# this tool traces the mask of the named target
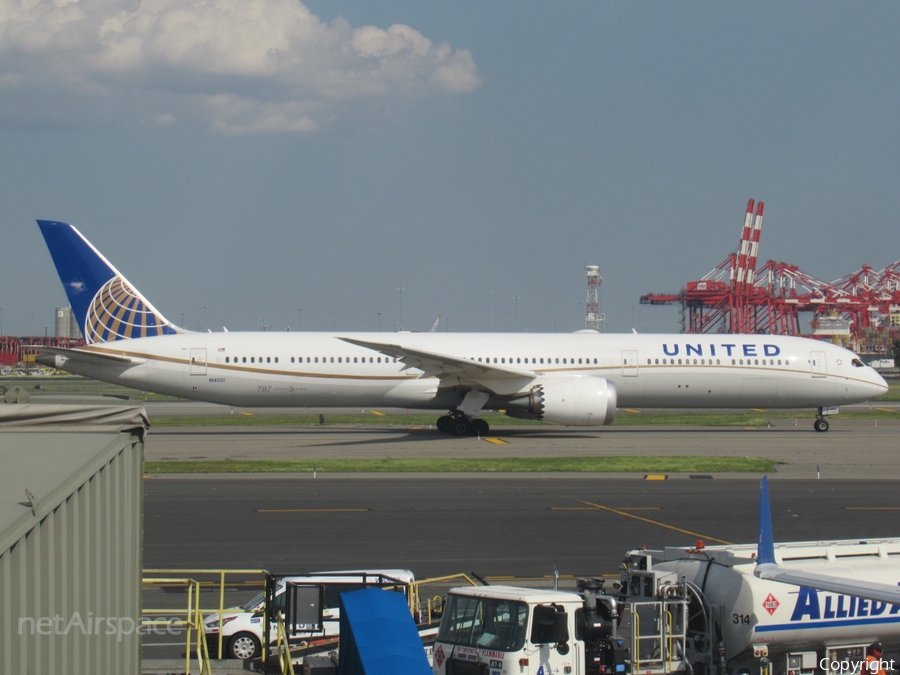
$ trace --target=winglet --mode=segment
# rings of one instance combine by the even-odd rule
[[[761,483],[759,514],[759,528],[757,558],[757,565],[770,564],[776,564],[771,512],[767,480],[767,476],[763,476]]]

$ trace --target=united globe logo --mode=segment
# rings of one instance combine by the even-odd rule
[[[164,319],[151,308],[123,278],[116,276],[101,287],[89,305],[85,319],[84,336],[88,344],[160,335],[175,332],[169,328]]]

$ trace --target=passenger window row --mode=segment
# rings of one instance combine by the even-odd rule
[[[225,356],[225,363],[279,363],[279,357],[233,357]],[[321,363],[351,363],[351,357],[321,357]],[[396,363],[397,359],[391,359],[388,357],[368,357],[368,363]],[[352,357],[352,363],[367,363],[366,357]],[[320,357],[306,357],[306,363],[320,363]],[[304,357],[291,357],[291,363],[303,363]]]
[[[545,365],[545,358],[531,357],[470,357],[470,360],[484,363],[505,364],[529,364],[538,365]],[[721,359],[679,359],[671,358],[653,359],[647,358],[647,365],[721,365]],[[789,361],[785,359],[767,359],[746,359],[746,365],[744,359],[731,359],[731,365],[742,365],[785,366],[789,365]],[[279,357],[233,357],[225,356],[225,363],[279,363]],[[369,356],[367,362],[366,357],[352,357],[352,363],[397,363],[397,358]],[[576,358],[546,358],[546,364],[576,365]],[[335,357],[321,357],[321,363],[351,363],[351,357]],[[598,358],[577,358],[577,365],[598,365]],[[320,357],[305,357],[305,363],[320,363]],[[304,363],[304,357],[291,357],[291,363]]]
[[[273,363],[279,363],[279,358],[277,357],[257,357],[231,357],[225,356],[225,363],[231,363],[229,362],[238,363],[240,362],[245,363]]]
[[[721,359],[716,359],[714,363],[712,359],[676,359],[672,358],[668,359],[651,359],[647,358],[647,365],[721,365]],[[776,359],[746,359],[746,364],[744,359],[731,359],[731,365],[754,365],[772,366],[776,365]],[[777,359],[777,366],[789,365],[788,359]]]

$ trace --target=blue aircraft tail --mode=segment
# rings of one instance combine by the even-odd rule
[[[183,332],[164,318],[71,224],[53,221],[37,220],[62,283],[85,340],[89,344]]]
[[[763,476],[761,483],[761,487],[759,511],[759,528],[757,558],[757,565],[768,564],[776,564],[774,548],[774,542],[769,494],[767,480],[767,476]]]

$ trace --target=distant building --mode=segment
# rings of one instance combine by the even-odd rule
[[[77,321],[72,311],[71,307],[56,308],[56,337],[73,338],[81,338],[81,332],[79,329]]]

